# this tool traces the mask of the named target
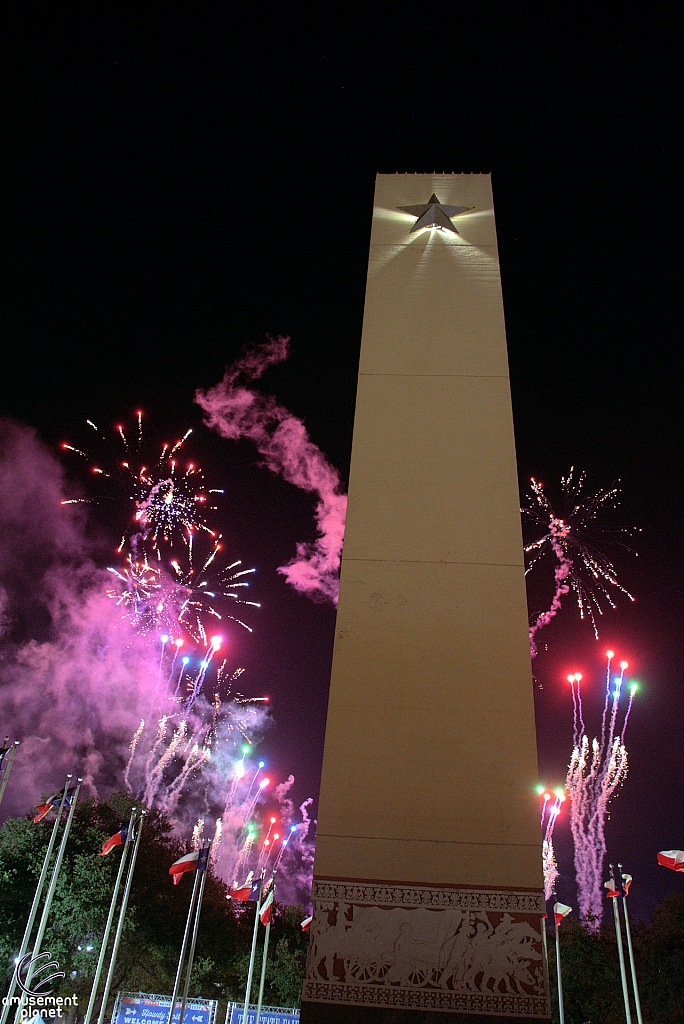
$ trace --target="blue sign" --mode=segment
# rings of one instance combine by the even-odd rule
[[[112,1024],[167,1024],[171,1003],[170,996],[141,993],[131,993],[119,992],[112,1018]],[[183,1024],[214,1024],[218,1005],[216,1000],[200,999],[191,999],[187,1002],[183,1018]],[[174,1009],[173,1022],[179,1024],[181,1003],[180,997]]]
[[[299,1010],[262,1006],[259,1024],[299,1024],[300,1017]],[[244,1004],[234,1004],[229,1004],[226,1020],[226,1024],[245,1024],[244,1017]],[[256,1024],[256,1006],[250,1005],[248,1012],[246,1024]]]

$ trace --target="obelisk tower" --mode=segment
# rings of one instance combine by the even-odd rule
[[[549,998],[541,941],[543,898],[535,732],[517,476],[503,311],[490,176],[489,175],[377,175],[353,440],[348,511],[325,746],[313,886],[314,917],[302,1008],[302,1023],[472,1021],[475,1013],[494,1021],[549,1019]]]

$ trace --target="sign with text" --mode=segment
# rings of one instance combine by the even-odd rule
[[[262,1006],[259,1020],[259,1024],[299,1024],[300,1015],[298,1010],[266,1006]],[[227,1009],[226,1024],[256,1024],[256,1006],[250,1004],[246,1022],[244,1018],[244,1004],[229,1003]]]
[[[167,1024],[171,1003],[171,997],[157,994],[118,992],[111,1024]],[[183,1018],[183,1024],[215,1024],[218,1003],[213,999],[188,999]],[[172,1024],[179,1024],[180,1016],[181,1000],[177,999]]]

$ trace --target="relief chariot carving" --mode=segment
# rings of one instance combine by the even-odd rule
[[[549,1003],[544,973],[539,916],[486,909],[463,909],[453,906],[407,906],[369,905],[341,899],[318,899],[312,927],[304,997],[332,1001],[384,1005],[466,1007],[472,1004],[476,1012],[494,1012],[519,1005],[519,1013],[543,1016]]]

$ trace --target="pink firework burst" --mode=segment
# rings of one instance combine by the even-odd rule
[[[593,544],[608,541],[619,544],[631,553],[636,554],[625,541],[639,530],[628,528],[604,530],[597,521],[604,513],[617,507],[619,488],[601,489],[592,494],[584,495],[585,474],[581,472],[575,480],[573,468],[561,482],[562,502],[559,508],[553,507],[541,483],[532,478],[527,504],[521,509],[526,534],[533,534],[525,545],[526,575],[550,555],[554,561],[554,593],[550,607],[538,615],[529,630],[531,654],[534,658],[537,653],[536,633],[552,620],[561,608],[563,597],[572,591],[575,595],[581,618],[588,618],[598,639],[597,617],[602,615],[606,605],[615,609],[615,597],[619,592],[633,602],[633,595],[618,581],[615,565]]]

